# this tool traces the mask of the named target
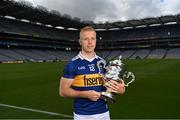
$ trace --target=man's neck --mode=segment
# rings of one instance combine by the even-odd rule
[[[95,57],[95,52],[93,51],[94,52],[89,52],[81,51],[81,54],[85,57],[89,59],[91,59]]]

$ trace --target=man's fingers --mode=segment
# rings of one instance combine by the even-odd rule
[[[118,85],[124,86],[125,85],[123,80],[120,80],[120,82],[112,80],[110,80],[109,83],[113,83],[110,85],[120,86]]]
[[[100,92],[97,92],[93,90],[89,90],[88,92],[87,90],[87,98],[93,101],[96,101],[100,98],[101,94]]]
[[[125,91],[124,82],[122,79],[121,82],[119,82],[111,80],[108,82],[109,86],[107,88],[109,92],[119,93],[123,93]]]
[[[116,93],[118,93],[118,91],[110,88],[108,88],[107,91],[111,93],[111,92]]]
[[[108,82],[109,86],[109,87],[113,89],[113,88],[116,89],[117,89],[120,83],[118,83],[115,81],[112,80]]]

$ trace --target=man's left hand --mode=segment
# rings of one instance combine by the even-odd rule
[[[125,85],[123,80],[120,81],[122,82],[118,82],[113,80],[109,80],[107,83],[108,87],[107,85],[107,91],[110,92],[116,93],[119,94],[123,94],[125,91],[125,86],[123,85]]]

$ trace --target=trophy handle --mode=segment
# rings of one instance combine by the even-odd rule
[[[135,76],[132,72],[128,72],[126,78],[127,78],[131,77],[132,79],[126,84],[124,85],[127,87],[129,87],[127,86],[135,80]]]
[[[99,74],[103,74],[101,73],[102,71],[100,70],[105,69],[106,61],[105,60],[101,60],[97,62],[97,66],[99,71]],[[102,67],[102,68],[101,69],[101,67]]]

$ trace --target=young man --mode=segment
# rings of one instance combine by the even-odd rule
[[[95,50],[94,52],[96,45],[96,32],[92,27],[86,26],[86,27],[82,28],[80,32],[80,37],[79,42],[82,48],[78,55],[68,62],[65,68],[64,69],[63,76],[61,77],[60,84],[60,90],[59,92],[61,96],[65,97],[74,98],[74,120],[110,120],[109,110],[108,109],[106,101],[100,98],[101,96],[101,92],[106,90],[106,89],[103,85],[103,80],[99,72],[97,65],[97,61],[101,60],[102,58],[96,55]],[[125,92],[125,88],[123,83],[118,83],[114,81],[110,80],[109,82],[108,91],[120,94],[122,94]]]

